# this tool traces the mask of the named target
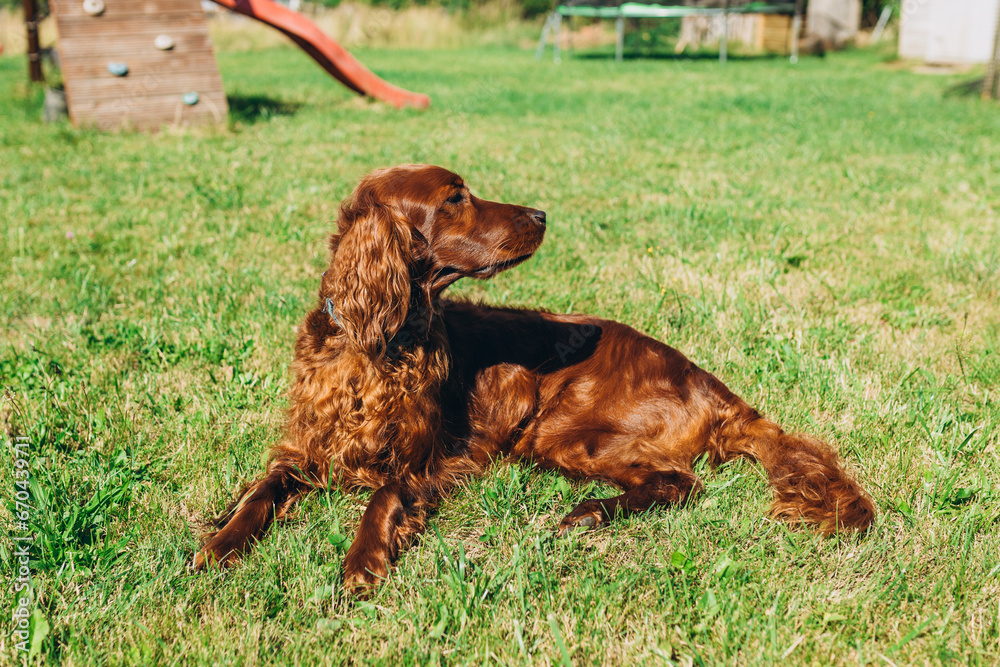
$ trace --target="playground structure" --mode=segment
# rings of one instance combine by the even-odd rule
[[[551,35],[553,42],[553,59],[557,62],[561,60],[560,45],[560,35],[564,18],[580,17],[606,19],[614,19],[616,29],[616,43],[615,60],[619,62],[623,59],[625,24],[626,19],[656,18],[663,19],[698,17],[716,17],[722,27],[719,43],[719,62],[727,61],[730,21],[730,17],[739,14],[778,15],[791,17],[789,34],[791,38],[789,47],[792,63],[798,60],[798,50],[797,37],[802,27],[803,0],[769,2],[761,0],[725,0],[721,2],[693,2],[689,0],[658,0],[654,2],[634,2],[619,0],[566,0],[557,5],[546,21],[536,51],[536,58],[540,60]]]
[[[110,129],[154,129],[166,125],[193,125],[225,122],[228,107],[200,0],[49,0],[59,33],[59,58],[70,118],[75,125]],[[431,102],[426,95],[410,92],[387,83],[362,65],[347,50],[303,16],[270,0],[214,0],[217,4],[267,24],[285,34],[337,80],[355,92],[401,107],[426,108]],[[29,48],[29,63],[33,80],[40,57]]]
[[[696,43],[708,36],[718,42],[720,62],[726,62],[729,42],[733,37],[760,50],[786,53],[794,64],[798,59],[800,39],[805,26],[807,40],[827,48],[839,48],[856,36],[860,24],[861,0],[757,0],[563,0],[557,4],[545,23],[535,56],[540,59],[551,35],[554,60],[560,61],[560,35],[564,19],[579,17],[614,20],[616,29],[616,62],[623,58],[626,21],[638,19],[682,19],[681,38],[677,47],[679,53],[688,43]]]
[[[353,91],[384,101],[398,108],[404,107],[427,108],[431,101],[427,95],[411,92],[394,86],[383,80],[366,68],[345,49],[302,15],[270,0],[212,0],[217,4],[262,22],[281,31],[293,41],[334,77]]]

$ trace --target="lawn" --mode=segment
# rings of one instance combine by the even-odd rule
[[[365,63],[394,83],[432,95],[430,111],[399,111],[353,97],[294,48],[217,54],[233,109],[228,128],[139,134],[103,134],[38,123],[41,93],[26,84],[24,58],[0,57],[0,318],[1,415],[10,438],[26,437],[33,485],[33,641],[42,662],[76,665],[463,664],[998,664],[1000,646],[1000,108],[943,92],[962,79],[915,75],[871,51],[804,59],[795,67],[780,59],[613,60],[597,56],[536,63],[527,50],[482,47],[455,51],[360,51]],[[789,429],[808,431],[833,442],[875,500],[880,515],[867,536],[824,539],[766,518],[770,492],[761,469],[743,461],[700,471],[706,490],[684,508],[651,511],[606,529],[555,540],[552,530],[575,503],[610,490],[526,467],[499,464],[443,502],[424,537],[402,556],[391,579],[367,602],[346,599],[338,587],[345,545],[358,523],[368,496],[317,490],[241,564],[224,574],[187,571],[206,519],[223,508],[238,485],[262,471],[262,456],[280,433],[295,327],[313,304],[338,203],[368,169],[401,162],[432,162],[458,170],[480,196],[544,208],[551,222],[547,239],[534,259],[490,282],[461,281],[450,293],[494,303],[586,312],[621,320],[676,347]],[[4,503],[13,506],[14,463],[0,468]],[[14,542],[1,541],[5,583],[14,575]],[[3,636],[0,663],[17,659],[13,640]],[[2,598],[12,611],[18,597],[7,583]]]

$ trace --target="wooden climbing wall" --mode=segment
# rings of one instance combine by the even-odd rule
[[[123,129],[157,129],[163,126],[193,125],[225,122],[228,108],[200,0],[50,0],[51,11],[56,20],[59,35],[58,50],[71,121],[76,125],[110,130]],[[109,69],[121,70],[122,63],[128,68],[125,76],[118,76]],[[162,47],[168,41],[174,45],[168,49],[157,48],[157,37]]]

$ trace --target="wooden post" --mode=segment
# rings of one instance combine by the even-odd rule
[[[36,0],[23,0],[24,16],[27,35],[27,44],[28,66],[30,80],[34,82],[44,82],[41,59],[41,53],[38,34],[38,13]]]
[[[998,11],[993,53],[990,61],[987,66],[982,95],[984,99],[1000,99],[1000,11]]]

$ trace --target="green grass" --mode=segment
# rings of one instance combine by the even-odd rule
[[[295,49],[217,55],[234,110],[228,129],[116,135],[39,124],[40,92],[26,85],[22,58],[0,58],[0,361],[5,429],[30,438],[38,541],[32,565],[39,660],[55,664],[771,664],[996,664],[1000,659],[1000,222],[1000,113],[995,105],[941,94],[956,79],[913,75],[864,52],[804,60],[794,68],[778,58],[738,61],[569,59],[558,67],[517,50],[363,51],[361,59],[392,82],[433,95],[429,112],[398,111],[352,97]],[[702,471],[707,490],[684,509],[651,511],[606,529],[556,541],[551,532],[575,502],[609,490],[524,467],[498,466],[445,500],[424,537],[402,557],[391,580],[369,602],[353,603],[338,588],[346,536],[352,536],[368,496],[314,492],[293,519],[275,528],[246,562],[224,574],[187,572],[204,518],[220,510],[240,483],[259,474],[263,452],[279,435],[295,327],[312,304],[338,203],[369,168],[416,160],[453,167],[484,197],[544,208],[552,225],[536,258],[488,283],[464,281],[451,292],[496,303],[581,311],[622,320],[677,347],[788,428],[808,431],[834,442],[879,506],[878,522],[866,538],[822,539],[765,518],[770,493],[761,470],[744,462]],[[5,505],[13,487],[13,465],[0,470]],[[3,541],[3,574],[12,574],[11,542]],[[3,638],[2,661],[16,659],[13,642]],[[12,610],[16,597],[8,584],[2,597]]]

